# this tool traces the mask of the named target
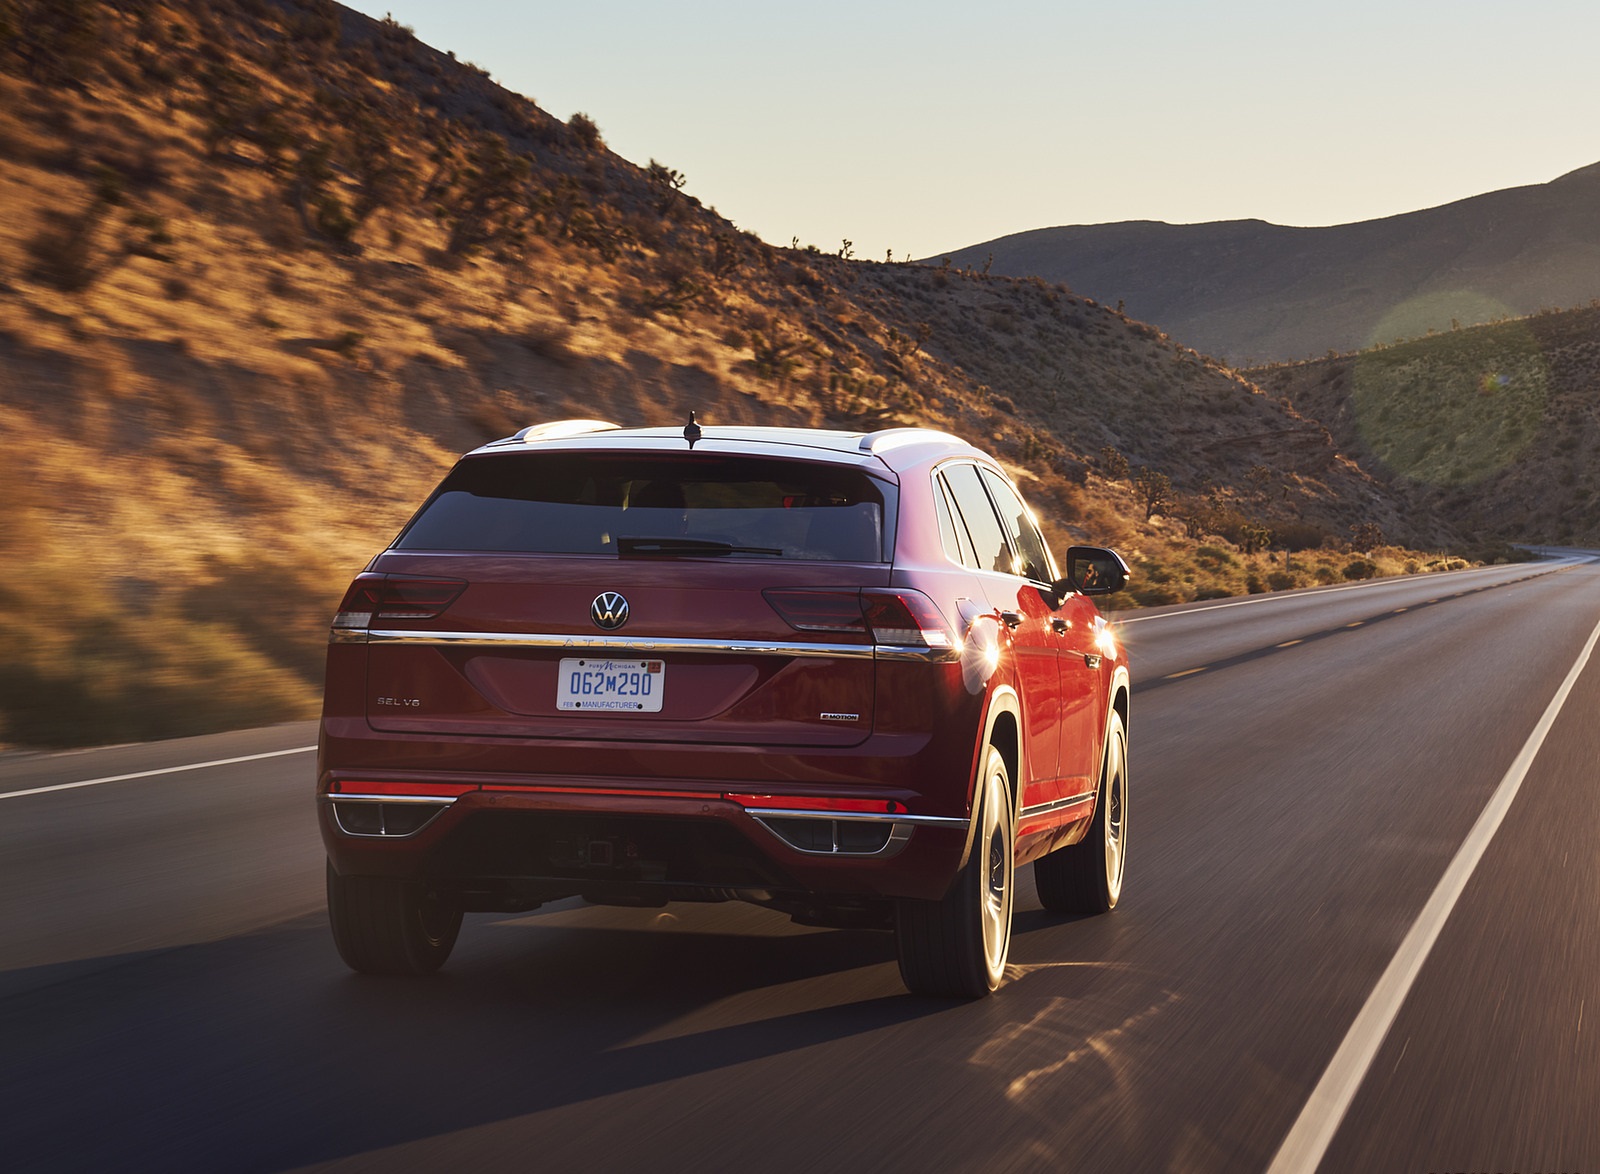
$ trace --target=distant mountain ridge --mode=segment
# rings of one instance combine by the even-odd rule
[[[1345,225],[1301,229],[1251,220],[1182,225],[1143,221],[1045,228],[1011,235],[950,252],[951,264],[1013,276],[1037,276],[1114,305],[1121,301],[1129,315],[1155,324],[1183,342],[1236,364],[1294,360],[1442,330],[1588,302],[1600,295],[1600,167],[1599,162],[1545,183],[1496,191],[1419,211]]]

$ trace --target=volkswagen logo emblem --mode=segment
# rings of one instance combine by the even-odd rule
[[[601,629],[614,630],[623,626],[629,618],[629,603],[620,593],[607,591],[595,598],[591,606],[591,619]]]

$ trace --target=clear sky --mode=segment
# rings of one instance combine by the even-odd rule
[[[927,256],[1029,228],[1135,219],[1187,222],[1253,217],[1293,226],[1343,223],[1427,207],[1501,188],[1541,182],[1600,159],[1600,0],[1055,0],[764,3],[756,0],[363,0],[354,6],[374,16],[393,15],[429,44],[475,63],[555,116],[588,113],[614,151],[642,166],[654,158],[688,175],[688,190],[740,226],[784,246],[794,237],[832,252],[848,237],[858,257]]]

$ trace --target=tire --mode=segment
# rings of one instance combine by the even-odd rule
[[[993,992],[1003,980],[1011,933],[1014,884],[1015,828],[1009,773],[1002,755],[991,745],[986,750],[979,782],[973,846],[948,895],[937,901],[901,899],[896,906],[896,927],[900,972],[907,988],[917,994],[978,999]]]
[[[350,969],[366,974],[423,975],[436,971],[448,958],[457,939],[463,916],[460,907],[416,882],[390,877],[340,876],[329,861],[326,872],[327,898],[331,930],[340,955]]]
[[[1034,863],[1035,884],[1041,904],[1052,912],[1095,915],[1111,911],[1119,900],[1125,869],[1127,830],[1127,737],[1121,715],[1113,710],[1107,729],[1106,745],[1094,817],[1081,842],[1054,850]]]

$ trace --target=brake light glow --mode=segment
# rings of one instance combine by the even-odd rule
[[[480,789],[474,784],[429,783],[352,780],[342,780],[329,783],[329,794],[335,796],[343,794],[349,795],[442,798],[456,798],[466,793]]]

